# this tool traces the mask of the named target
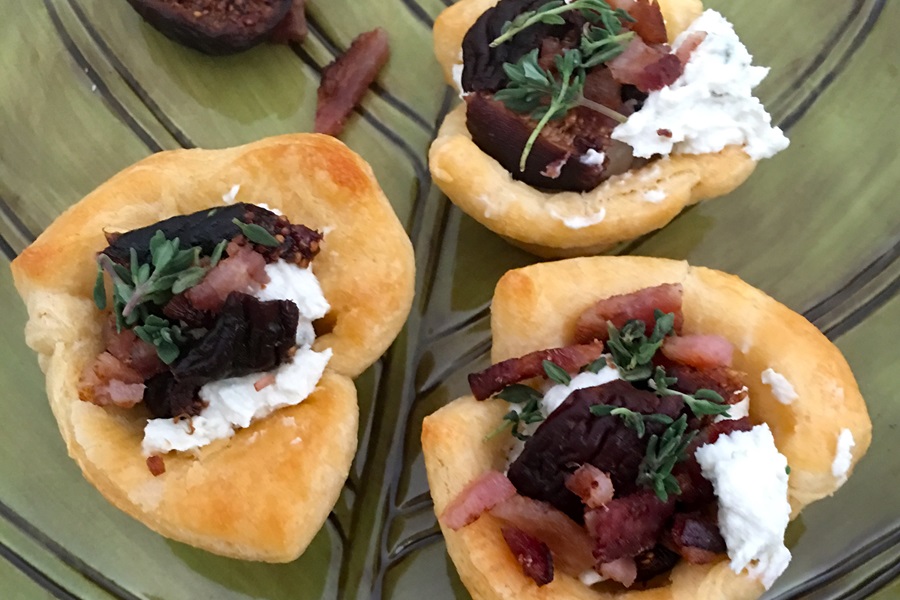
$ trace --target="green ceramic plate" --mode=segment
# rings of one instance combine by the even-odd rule
[[[234,57],[210,58],[176,45],[141,22],[124,0],[0,0],[0,260],[8,262],[63,210],[124,166],[163,148],[231,146],[274,134],[311,129],[319,73],[357,34],[378,24],[390,31],[393,59],[341,138],[371,163],[417,247],[418,295],[407,327],[387,355],[359,379],[361,410],[360,451],[340,503],[306,554],[288,566],[243,563],[210,555],[156,535],[108,505],[69,461],[48,407],[38,366],[23,341],[24,309],[13,289],[8,268],[0,268],[0,390],[0,598],[83,598],[436,599],[467,598],[448,559],[431,510],[419,442],[421,418],[465,391],[464,374],[485,364],[489,345],[488,303],[495,281],[507,270],[533,261],[460,213],[431,185],[425,153],[441,116],[454,102],[431,55],[432,20],[451,0],[310,0],[311,36],[296,48],[264,46]],[[710,3],[732,20],[759,63],[773,66],[759,94],[793,142],[786,152],[761,164],[749,182],[727,198],[690,209],[665,229],[619,251],[679,258],[736,273],[807,316],[842,348],[857,374],[875,424],[874,443],[849,483],[833,498],[810,507],[788,530],[794,561],[769,598],[900,598],[900,465],[896,371],[900,330],[900,229],[898,132],[900,3],[883,0],[801,0],[765,3],[718,0]]]

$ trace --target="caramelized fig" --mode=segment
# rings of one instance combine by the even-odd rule
[[[149,24],[174,41],[211,55],[230,54],[246,50],[266,40],[276,26],[284,19],[291,7],[293,0],[127,0],[131,5]]]

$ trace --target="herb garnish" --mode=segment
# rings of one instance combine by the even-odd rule
[[[142,325],[134,327],[134,333],[141,339],[155,346],[159,357],[167,366],[176,360],[180,352],[180,345],[187,341],[179,326],[173,325],[166,319],[150,314]]]
[[[549,360],[542,361],[542,366],[547,377],[549,379],[561,385],[568,386],[571,382],[571,377],[563,368]]]
[[[270,247],[277,247],[281,244],[274,236],[261,226],[256,224],[242,222],[239,219],[235,218],[231,221],[238,226],[244,236],[250,241],[254,243]]]
[[[693,394],[688,394],[674,390],[668,387],[677,383],[677,377],[667,377],[663,367],[657,367],[652,379],[648,381],[648,385],[660,396],[674,395],[681,396],[686,404],[696,417],[707,415],[721,415],[730,418],[728,411],[730,407],[718,393],[712,390],[703,388],[699,389]]]
[[[540,406],[543,396],[535,389],[523,384],[511,384],[495,396],[521,407],[519,411],[512,410],[503,417],[504,421],[499,427],[487,436],[485,440],[491,439],[511,425],[511,432],[518,440],[526,441],[530,436],[519,430],[520,424],[527,425],[542,421],[544,417],[540,410]]]
[[[137,253],[132,247],[128,267],[114,263],[110,257],[101,253],[98,257],[98,273],[94,288],[94,302],[101,311],[107,307],[104,272],[109,276],[113,285],[112,296],[117,329],[142,327],[141,332],[134,331],[144,340],[154,344],[161,359],[168,364],[178,356],[171,348],[183,340],[180,330],[175,331],[166,320],[151,314],[151,306],[163,306],[174,296],[199,283],[209,269],[200,265],[200,247],[180,248],[180,239],[168,240],[162,231],[157,231],[149,242],[150,263],[142,263],[138,260]],[[215,254],[221,257],[223,247],[221,251],[217,246]]]
[[[491,42],[490,47],[497,47],[531,26],[541,23],[556,25],[564,24],[565,20],[561,14],[571,11],[580,11],[583,17],[591,23],[601,23],[611,31],[617,33],[623,20],[631,22],[635,21],[630,14],[621,9],[613,9],[605,0],[573,0],[567,3],[563,0],[552,0],[535,10],[523,12],[514,19],[504,24],[501,30],[501,35]]]
[[[686,448],[698,433],[695,431],[687,432],[687,416],[683,415],[668,427],[661,437],[653,434],[649,440],[645,456],[640,465],[637,483],[653,490],[661,501],[666,502],[669,494],[680,494],[681,490],[676,478],[672,474],[672,470],[677,463],[686,459]]]
[[[663,313],[660,309],[655,309],[655,324],[649,339],[646,335],[646,326],[644,321],[635,319],[629,321],[620,329],[616,328],[611,322],[607,322],[609,337],[607,345],[622,378],[628,381],[648,380],[653,374],[652,360],[656,352],[662,345],[664,339],[674,328],[674,313]]]
[[[656,422],[668,425],[673,424],[673,419],[667,415],[655,413],[650,415],[635,412],[627,408],[608,405],[595,405],[590,407],[590,412],[596,416],[618,416],[624,421],[625,425],[635,430],[639,438],[643,438],[646,432],[646,422]]]

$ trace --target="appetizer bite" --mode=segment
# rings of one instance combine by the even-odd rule
[[[232,149],[172,151],[155,154],[120,172],[62,215],[11,264],[15,283],[29,311],[26,336],[46,375],[49,400],[69,452],[89,481],[114,505],[165,536],[217,553],[241,559],[283,562],[299,557],[327,518],[348,475],[357,444],[358,408],[353,380],[390,346],[409,313],[413,292],[414,267],[411,243],[367,164],[337,140],[322,135],[298,134],[275,137]]]
[[[431,492],[448,551],[464,583],[475,599],[558,598],[750,599],[759,597],[787,567],[792,555],[784,543],[785,528],[803,507],[838,490],[871,443],[871,422],[852,373],[838,349],[802,317],[734,276],[672,260],[632,257],[577,258],[510,271],[498,283],[492,305],[493,366],[469,376],[472,395],[458,399],[424,419],[422,441]]]
[[[748,178],[757,161],[786,148],[788,141],[752,93],[769,69],[751,65],[752,58],[726,19],[713,10],[702,11],[700,0],[463,0],[446,9],[434,24],[435,50],[448,82],[458,87],[464,102],[447,116],[430,151],[430,169],[436,183],[463,211],[515,244],[540,256],[555,257],[595,253],[665,225],[687,205],[728,193]]]

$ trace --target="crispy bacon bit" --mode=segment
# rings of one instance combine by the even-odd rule
[[[144,393],[143,376],[108,352],[103,352],[90,364],[85,367],[80,380],[78,392],[81,400],[93,403],[102,406],[113,405],[128,408],[132,407],[141,401]]]
[[[274,373],[268,372],[270,373],[266,373],[256,381],[254,385],[254,389],[258,392],[265,388],[274,384],[276,380]]]
[[[146,463],[149,470],[154,477],[157,477],[165,473],[165,465],[163,457],[158,455],[154,455],[146,458]]]
[[[661,129],[657,129],[657,135],[661,137],[670,138],[674,135],[673,134],[671,130],[663,128],[659,128]]]
[[[209,271],[201,282],[184,293],[190,302],[197,310],[218,312],[231,292],[246,292],[262,284],[268,283],[269,279],[265,272],[266,263],[264,257],[247,246],[241,246],[232,241],[227,248],[228,256]]]
[[[669,53],[667,46],[649,45],[639,37],[635,37],[621,54],[607,63],[615,79],[621,83],[633,85],[643,92],[648,93],[662,88],[674,82],[683,73],[683,65],[676,55]]]
[[[159,358],[155,347],[137,337],[132,330],[125,328],[117,332],[114,316],[104,323],[103,335],[106,342],[106,350],[126,366],[137,372],[145,379],[164,371],[166,367]]]
[[[271,42],[279,44],[300,43],[306,38],[308,31],[305,10],[305,6],[306,0],[293,0],[291,8],[279,24],[273,30],[270,37]]]
[[[669,337],[664,341],[661,351],[666,357],[676,362],[700,369],[707,369],[717,367],[731,367],[734,349],[732,344],[722,336],[711,334],[694,334],[696,335],[676,336]]]
[[[680,332],[683,322],[682,303],[683,289],[681,284],[663,284],[658,286],[645,288],[634,293],[613,296],[599,301],[584,311],[579,317],[575,327],[575,342],[582,344],[595,340],[605,341],[608,337],[607,320],[619,329],[630,320],[635,319],[643,320],[647,326],[647,335],[651,332],[655,322],[654,312],[656,308],[666,313],[674,313],[675,317],[674,330]]]
[[[622,557],[622,558],[606,563],[599,564],[595,569],[606,579],[615,581],[620,583],[626,587],[630,587],[635,581],[637,577],[637,566],[634,557]]]
[[[502,527],[501,532],[508,546],[521,566],[524,574],[532,579],[539,587],[550,583],[554,578],[552,556],[548,546],[536,538],[515,527]]]
[[[675,496],[670,494],[668,502],[663,503],[651,490],[641,490],[628,496],[615,499],[601,508],[588,511],[585,515],[585,524],[595,543],[593,553],[597,563],[608,563],[623,557],[632,557],[655,546],[666,522],[674,511]]]
[[[736,431],[750,431],[753,426],[748,416],[738,419],[728,419],[712,423],[706,430],[707,443],[715,443],[720,435],[728,435]]]
[[[562,171],[571,156],[567,154],[561,158],[548,164],[541,173],[542,175],[551,179],[555,179],[559,178]]]
[[[591,552],[593,544],[590,537],[584,529],[561,512],[544,503],[520,495],[516,495],[494,507],[490,513],[508,525],[514,527],[543,542],[550,548],[556,564],[563,573],[576,576],[593,566],[594,562]]]
[[[440,519],[444,524],[452,529],[457,530],[475,521],[486,511],[516,495],[516,489],[506,476],[496,471],[487,471],[467,485],[451,502],[442,513]]]
[[[318,93],[318,101],[315,122],[315,132],[337,136],[343,129],[345,120],[361,100],[370,84],[374,82],[378,74],[389,58],[389,43],[387,33],[380,28],[362,34],[355,39],[347,51],[324,69]]]
[[[603,344],[599,342],[592,342],[587,344],[576,345],[533,352],[521,357],[506,360],[495,364],[480,372],[468,375],[468,381],[472,392],[476,399],[484,400],[511,384],[535,377],[544,375],[543,360],[551,361],[567,372],[574,373],[599,358],[603,350]]]
[[[719,554],[726,552],[726,544],[720,532],[715,519],[698,513],[690,513],[688,514],[676,514],[674,518],[670,537],[675,550],[688,561],[694,564],[706,564],[717,559]]]
[[[661,44],[666,43],[668,38],[662,13],[658,3],[647,0],[609,0],[610,7],[625,10],[637,21],[633,23],[625,23],[634,31],[648,44]]]
[[[695,49],[706,39],[707,33],[698,31],[693,33],[683,41],[675,53],[683,65],[686,65]]]
[[[586,463],[581,466],[571,475],[566,478],[565,484],[566,488],[578,495],[589,508],[599,508],[613,499],[614,493],[613,482],[608,475],[593,465]]]
[[[713,367],[701,369],[678,363],[667,363],[660,361],[666,368],[667,374],[672,377],[676,377],[677,381],[671,388],[684,393],[693,394],[700,389],[710,389],[721,395],[727,404],[735,404],[747,397],[747,391],[743,383],[744,373],[725,367]]]

